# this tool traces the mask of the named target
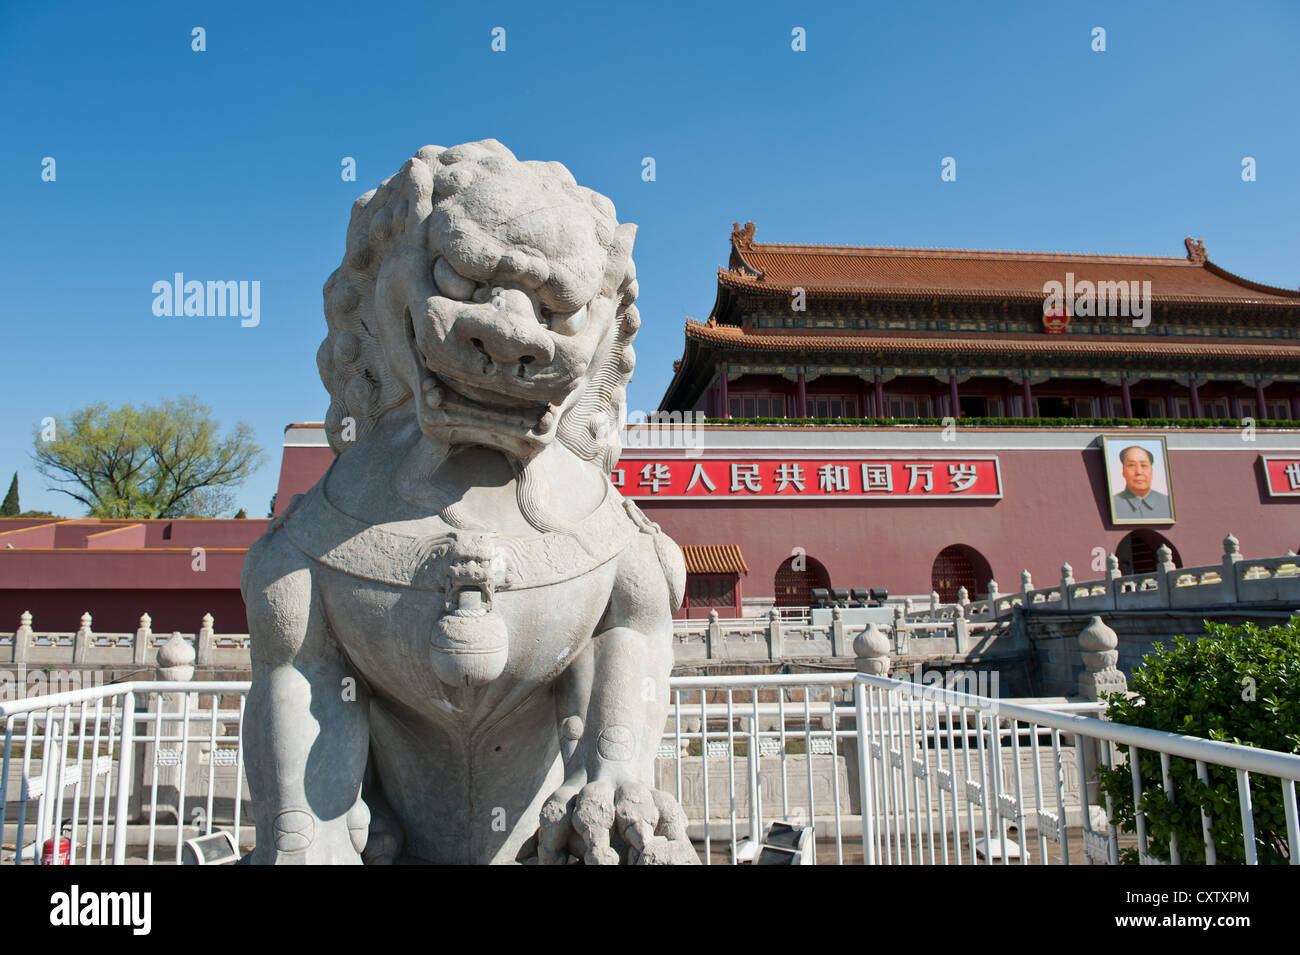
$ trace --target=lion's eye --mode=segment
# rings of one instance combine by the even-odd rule
[[[585,305],[573,312],[557,313],[542,305],[539,311],[540,318],[543,325],[555,333],[568,336],[578,334],[585,326],[587,318],[587,310]]]
[[[433,265],[433,277],[439,291],[444,297],[459,301],[466,301],[470,299],[477,287],[477,283],[473,280],[460,275],[444,258],[439,258]]]

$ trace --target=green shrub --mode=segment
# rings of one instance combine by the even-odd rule
[[[1206,636],[1197,641],[1181,636],[1147,656],[1128,682],[1131,695],[1106,694],[1109,718],[1120,723],[1290,753],[1300,753],[1300,616],[1265,630],[1250,622],[1238,627],[1205,621]],[[1194,760],[1171,757],[1174,802],[1168,802],[1158,753],[1142,750],[1139,762],[1149,854],[1169,862],[1169,836],[1174,832],[1183,864],[1205,863],[1201,809],[1212,817],[1211,831],[1219,864],[1245,863],[1236,773],[1233,769],[1207,764],[1209,787],[1198,780]],[[1280,784],[1272,778],[1251,778],[1257,857],[1261,864],[1285,864],[1296,847],[1288,847],[1284,801]],[[1124,832],[1136,832],[1128,746],[1119,746],[1124,759],[1113,769],[1098,768],[1102,792],[1111,798],[1114,823]],[[1131,864],[1138,861],[1136,849],[1126,849],[1120,861]]]

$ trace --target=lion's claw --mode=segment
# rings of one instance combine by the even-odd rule
[[[539,859],[543,864],[566,864],[573,855],[590,865],[642,864],[700,864],[687,834],[685,816],[673,797],[639,782],[627,782],[616,787],[608,781],[596,781],[576,790],[569,786],[555,793],[543,807]]]

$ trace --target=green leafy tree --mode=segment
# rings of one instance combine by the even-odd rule
[[[0,517],[15,517],[19,515],[21,510],[19,503],[18,482],[16,471],[12,479],[7,493],[2,504],[0,504]]]
[[[1147,656],[1129,681],[1129,694],[1107,694],[1108,717],[1117,722],[1288,753],[1300,753],[1300,616],[1262,631],[1254,622],[1236,626],[1205,621],[1206,636],[1196,641],[1181,636]],[[1211,832],[1219,864],[1244,863],[1245,857],[1235,769],[1207,764],[1209,786],[1199,781],[1194,760],[1170,757],[1174,797],[1171,803],[1164,788],[1159,754],[1142,750],[1139,761],[1149,854],[1169,862],[1169,836],[1175,833],[1182,863],[1205,863],[1201,809],[1212,818]],[[1273,779],[1251,779],[1257,857],[1262,864],[1285,864],[1300,847],[1288,845],[1284,803],[1280,785]],[[1112,800],[1114,823],[1124,832],[1136,832],[1129,746],[1120,747],[1126,758],[1113,769],[1099,768],[1100,787]],[[1136,849],[1122,852],[1121,862],[1137,863]]]
[[[40,428],[36,431],[34,457],[38,471],[54,483],[51,489],[68,495],[85,506],[89,516],[107,518],[214,517],[232,510],[235,491],[261,464],[265,456],[255,443],[251,426],[241,421],[223,437],[209,407],[190,396],[138,408],[128,405],[114,409],[100,402],[57,419],[54,440],[44,440]]]

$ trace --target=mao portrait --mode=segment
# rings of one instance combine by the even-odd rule
[[[1102,449],[1105,461],[1112,520],[1113,524],[1172,524],[1175,520],[1172,485],[1164,436],[1103,436]]]

